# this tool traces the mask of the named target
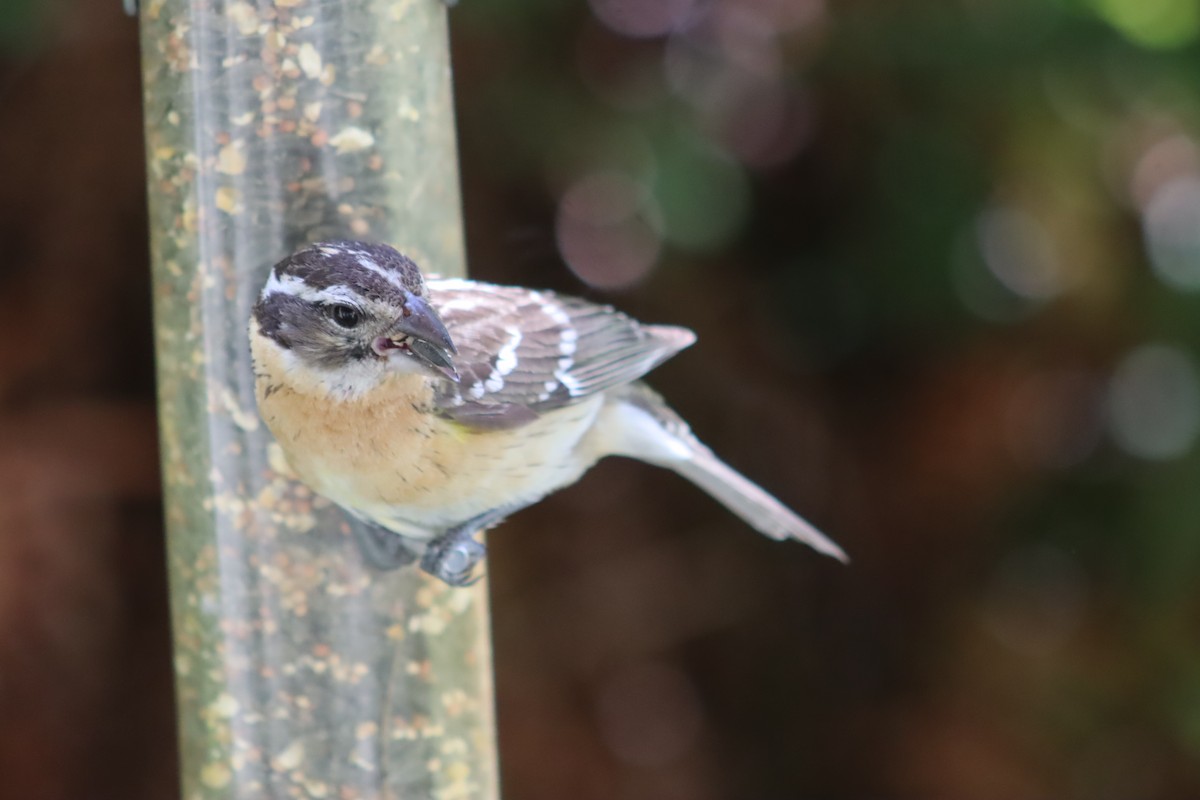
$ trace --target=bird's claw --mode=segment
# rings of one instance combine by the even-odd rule
[[[451,586],[464,587],[473,585],[482,578],[482,574],[472,577],[476,567],[486,556],[486,547],[468,534],[463,536],[449,536],[444,543],[436,540],[430,544],[421,561],[421,566],[423,570]]]

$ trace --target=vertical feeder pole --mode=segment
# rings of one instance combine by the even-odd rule
[[[391,242],[433,272],[462,275],[464,265],[445,9],[438,0],[142,0],[141,27],[161,426],[184,798],[493,799],[497,793],[486,587],[452,590],[411,568],[381,575],[363,566],[346,516],[296,482],[256,413],[246,327],[252,306],[271,266],[301,243],[335,237]]]

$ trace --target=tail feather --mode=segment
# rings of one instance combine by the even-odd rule
[[[722,461],[694,436],[687,425],[657,394],[640,382],[625,386],[612,411],[609,441],[612,453],[636,458],[671,469],[696,485],[764,535],[777,540],[795,539],[845,563],[850,559],[839,546],[760,487]]]
[[[777,540],[793,539],[806,543],[817,551],[846,563],[849,559],[839,546],[760,487],[717,458],[710,450],[697,443],[692,448],[691,459],[664,464],[692,482],[764,535]]]

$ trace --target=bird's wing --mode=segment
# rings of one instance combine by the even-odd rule
[[[428,283],[432,304],[441,316],[458,350],[455,362],[461,376],[460,383],[440,382],[435,400],[440,414],[479,428],[510,428],[529,422],[540,413],[574,403],[609,388],[633,381],[694,341],[695,337],[688,329],[669,326],[643,325],[610,307],[542,291],[455,279],[432,279]]]

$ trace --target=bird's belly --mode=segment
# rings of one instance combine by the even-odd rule
[[[323,444],[310,441],[297,448],[277,435],[295,470],[314,490],[370,521],[410,537],[424,538],[498,507],[523,507],[578,479],[596,459],[577,445],[594,421],[602,402],[600,397],[550,412],[514,430],[477,431],[432,415],[380,421],[375,425],[342,426]],[[307,436],[318,436],[321,425],[308,428]],[[327,427],[335,421],[327,418],[323,422]]]
[[[435,532],[497,508],[519,508],[533,503],[552,492],[577,481],[596,460],[577,446],[594,421],[602,400],[591,401],[550,412],[531,423],[510,431],[474,432],[452,424],[453,439],[429,458],[441,477],[435,490],[393,505],[391,512],[400,523],[415,523]]]

